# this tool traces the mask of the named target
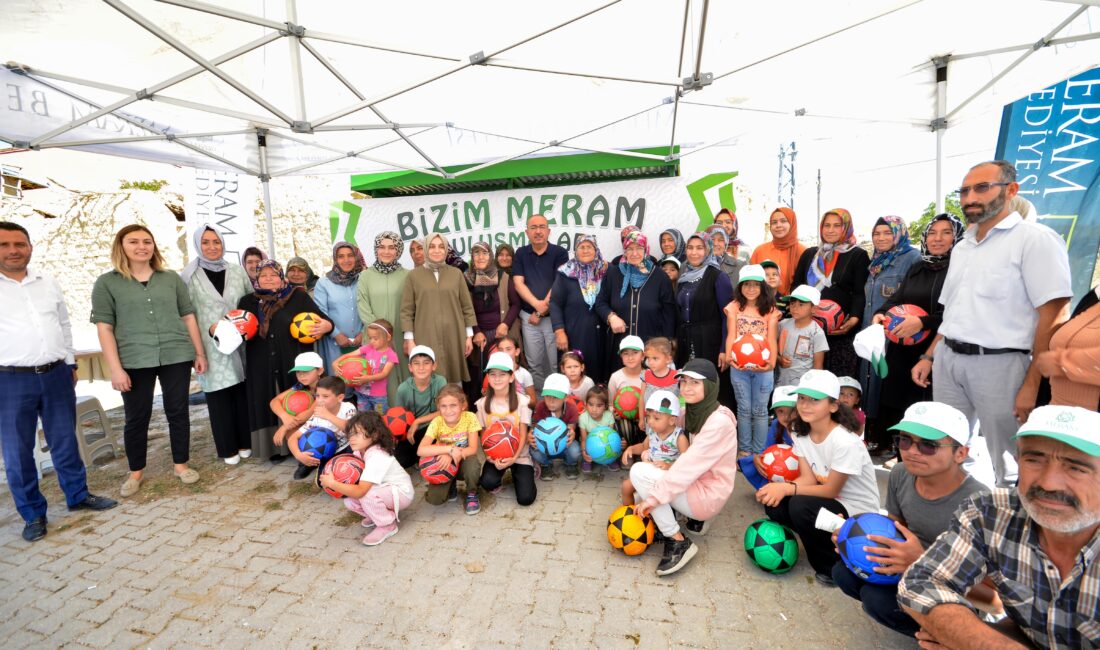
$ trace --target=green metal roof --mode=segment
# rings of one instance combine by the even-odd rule
[[[580,153],[562,155],[526,157],[503,162],[462,176],[456,179],[448,179],[413,171],[393,171],[352,175],[350,189],[376,198],[457,192],[576,184],[679,175],[679,161],[654,160],[612,153]],[[670,154],[669,146],[628,150],[634,152],[665,157]],[[455,173],[478,165],[462,164],[443,168],[448,173]],[[671,148],[672,155],[679,152],[679,146]]]

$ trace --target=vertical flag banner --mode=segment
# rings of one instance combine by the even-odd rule
[[[244,250],[254,244],[254,214],[256,203],[256,193],[255,180],[248,176],[242,176],[236,173],[203,169],[194,169],[193,181],[185,197],[188,260],[201,253],[194,249],[192,234],[200,224],[207,223],[216,227],[225,244],[224,257],[229,263],[239,263]]]

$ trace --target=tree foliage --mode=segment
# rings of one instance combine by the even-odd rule
[[[912,222],[909,226],[910,239],[914,242],[920,241],[924,231],[932,220],[938,214],[936,211],[936,206],[933,201],[926,208],[918,219]],[[944,206],[945,211],[959,218],[965,225],[966,221],[958,199],[954,194],[948,194],[945,198]]]
[[[134,189],[139,190],[158,191],[169,183],[165,180],[142,180],[132,181],[120,179],[120,184],[119,189],[123,190]]]

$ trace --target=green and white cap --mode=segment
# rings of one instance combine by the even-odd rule
[[[629,335],[622,339],[619,345],[619,352],[622,353],[623,351],[630,350],[644,351],[644,343],[640,337],[635,335]]]
[[[758,264],[752,264],[742,267],[739,273],[738,284],[748,281],[764,282],[765,274],[763,267]]]
[[[565,375],[558,373],[552,373],[546,377],[541,394],[544,397],[549,396],[564,399],[570,391],[570,384],[568,379]]]
[[[915,403],[907,408],[901,421],[888,429],[905,432],[927,440],[940,440],[947,437],[966,447],[969,443],[971,429],[969,422],[963,413],[950,405],[929,401]]]
[[[797,402],[797,397],[795,393],[796,386],[779,386],[775,388],[772,394],[772,401],[771,408],[774,409],[778,407],[795,407]]]
[[[674,255],[670,254],[661,259],[659,262],[660,265],[663,265],[667,263],[673,263],[677,268],[681,268],[681,264],[680,260],[676,257]]]
[[[858,380],[849,376],[840,376],[838,379],[839,386],[852,388],[858,391],[862,394],[862,386]]]
[[[1030,436],[1044,436],[1060,441],[1091,456],[1100,456],[1100,413],[1079,407],[1050,405],[1037,408],[1032,411],[1027,421],[1019,430],[1015,438]]]
[[[664,390],[658,390],[653,393],[646,402],[645,407],[647,411],[653,411],[674,416],[679,418],[680,412],[680,401],[678,396],[670,391]]]
[[[492,370],[498,370],[511,373],[515,370],[513,358],[507,353],[498,351],[491,354],[485,368],[485,372]]]
[[[808,285],[803,284],[795,288],[789,296],[789,300],[797,300],[803,302],[807,302],[815,306],[818,305],[821,299],[821,294],[819,290]]]
[[[778,263],[770,259],[766,259],[759,263],[762,268],[773,268],[777,270],[780,270]]]
[[[304,352],[297,355],[294,362],[294,366],[290,370],[290,372],[307,372],[316,369],[320,369],[324,367],[324,363],[319,353],[312,352]]]
[[[423,345],[416,345],[410,352],[408,356],[410,361],[417,356],[427,356],[434,363],[436,360],[434,351],[429,346]]]
[[[804,373],[794,393],[798,395],[804,395],[816,399],[830,398],[835,400],[839,397],[840,383],[836,375],[827,370],[811,369]]]

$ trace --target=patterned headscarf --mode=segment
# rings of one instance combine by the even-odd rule
[[[486,294],[496,291],[499,285],[499,272],[490,244],[479,240],[471,246],[471,257],[469,267],[464,274],[467,282],[476,294]],[[474,252],[479,250],[484,251],[489,257],[488,266],[483,270],[476,270],[474,262]],[[486,295],[486,300],[490,299]]]
[[[282,284],[280,288],[273,290],[268,290],[257,288],[254,293],[259,298],[259,310],[257,315],[259,323],[259,334],[260,338],[266,337],[271,319],[286,303],[295,290],[300,288],[287,283],[282,266],[275,260],[267,259],[260,262],[256,269],[257,283],[261,272],[269,267],[276,271]]]
[[[922,234],[921,241],[922,260],[931,270],[938,270],[948,266],[953,248],[965,235],[966,227],[961,220],[951,214],[942,213],[935,216],[927,225]],[[946,254],[938,256],[930,253],[927,247],[927,238],[932,225],[939,221],[948,221],[952,226],[954,241],[952,248],[948,250]]]
[[[660,233],[658,242],[661,249],[661,254],[662,258],[666,257],[670,255],[677,258],[681,263],[685,261],[685,248],[686,244],[683,234],[677,229],[666,229]],[[670,253],[666,254],[660,244],[660,240],[665,234],[669,234],[672,238],[674,242],[674,250]]]
[[[374,242],[375,253],[376,259],[372,266],[377,271],[381,274],[386,275],[391,273],[401,268],[400,259],[404,249],[404,243],[396,232],[390,231],[384,231],[375,236]],[[377,256],[378,247],[387,239],[393,242],[396,247],[396,255],[393,261],[387,264],[380,261]]]
[[[720,225],[714,224],[706,228],[705,232],[710,238],[710,254],[707,260],[707,264],[720,268],[721,260],[713,253],[714,245],[714,240],[720,238],[727,244],[727,255],[728,251],[729,238],[728,235]]]
[[[822,226],[827,216],[834,215],[840,218],[844,229],[841,239],[835,244],[826,244],[822,238],[819,231],[819,246],[810,266],[807,276],[807,283],[818,289],[831,286],[831,275],[835,267],[839,255],[847,252],[858,245],[851,216],[847,210],[839,208],[826,212],[822,221]]]
[[[898,254],[903,254],[912,249],[907,226],[901,217],[892,215],[878,218],[874,227],[884,225],[890,228],[893,238],[893,246],[885,252],[876,252],[871,262],[868,270],[872,277],[876,276],[890,265]]]
[[[336,243],[333,248],[333,267],[325,276],[334,283],[341,286],[349,286],[357,282],[359,276],[366,266],[365,260],[359,247],[344,241]],[[338,252],[341,248],[351,248],[355,257],[355,264],[351,271],[345,272],[337,264],[336,259]]]
[[[626,234],[623,239],[623,246],[624,254],[619,263],[619,268],[625,278],[620,294],[622,298],[630,288],[637,289],[644,285],[650,276],[654,263],[649,254],[650,250],[647,237],[638,229],[634,227],[634,230]],[[627,262],[625,258],[626,249],[633,245],[640,245],[643,249],[643,263],[644,270]]]
[[[607,264],[602,256],[596,237],[592,235],[583,235],[576,241],[573,258],[559,267],[558,271],[566,277],[577,280],[579,285],[582,297],[591,311],[598,294],[607,268]],[[597,254],[592,262],[585,264],[577,260],[575,250],[583,242],[591,243],[595,248]]]
[[[710,234],[703,232],[697,232],[688,237],[688,241],[694,239],[698,239],[704,244],[705,250],[705,256],[703,262],[698,267],[694,266],[686,259],[682,265],[678,283],[683,284],[695,282],[702,277],[707,267],[713,265],[710,260],[713,260],[713,245]]]
[[[733,211],[727,208],[722,208],[715,216],[716,219],[718,215],[727,214],[731,217],[733,224],[732,233],[727,233],[728,248],[732,249],[731,255],[737,256],[735,255],[739,246],[745,243],[741,240],[740,240],[738,235],[739,231],[739,225],[737,216]]]
[[[434,272],[438,272],[444,267],[450,265],[450,258],[453,252],[449,241],[446,236],[440,233],[430,233],[422,241],[425,256],[424,267]],[[444,262],[438,263],[432,262],[428,254],[430,242],[438,237],[445,245],[446,254]]]
[[[204,223],[193,232],[193,241],[196,252],[195,256],[181,272],[181,277],[185,284],[189,284],[192,277],[197,270],[201,268],[214,272],[220,272],[225,270],[228,264],[224,258],[224,239],[214,226]],[[223,250],[223,256],[217,260],[208,260],[203,256],[201,242],[206,231],[214,233],[222,244]]]

